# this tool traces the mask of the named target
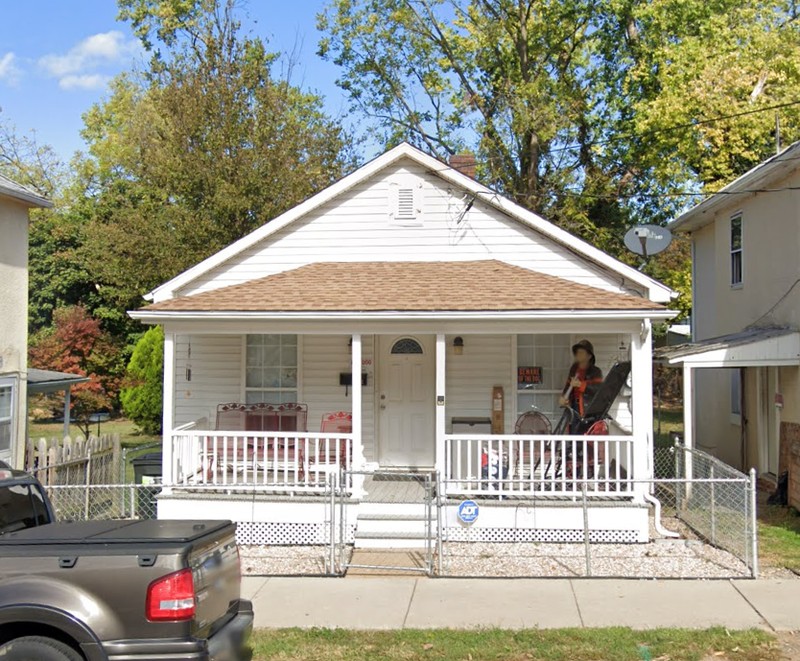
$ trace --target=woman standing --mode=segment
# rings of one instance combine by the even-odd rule
[[[602,371],[595,364],[595,356],[593,346],[589,340],[583,339],[572,346],[572,352],[574,361],[569,371],[568,377],[560,398],[560,405],[574,410],[573,423],[584,416],[585,411],[603,381]],[[570,432],[574,431],[574,424],[570,424]]]

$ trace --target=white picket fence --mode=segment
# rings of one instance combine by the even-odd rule
[[[87,438],[80,437],[28,439],[25,460],[25,469],[33,474],[45,485],[112,484],[119,482],[121,454],[120,438],[118,434],[103,434],[99,436],[91,435]]]

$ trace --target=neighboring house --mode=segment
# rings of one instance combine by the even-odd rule
[[[552,508],[511,508],[489,500],[482,509],[474,538],[499,540],[571,540],[582,527],[579,478],[596,478],[589,490],[594,540],[645,541],[648,537],[647,485],[629,481],[652,477],[652,321],[669,319],[670,290],[478,183],[474,179],[404,143],[153,291],[150,305],[130,316],[165,328],[163,493],[159,498],[159,516],[220,515],[240,521],[240,539],[249,542],[320,542],[325,539],[325,474],[347,470],[437,471],[450,498],[516,495],[551,500]],[[556,437],[539,427],[514,431],[518,416],[537,407],[555,428],[561,414],[557,401],[572,359],[570,346],[581,338],[591,339],[604,374],[617,361],[632,361],[632,379],[613,406],[610,436]],[[348,521],[364,545],[370,544],[364,507],[378,490],[368,476],[345,472],[344,488],[350,492]],[[401,538],[402,508],[386,512],[374,545]],[[460,534],[453,509],[445,523],[451,535]],[[255,485],[260,498],[241,496],[247,485]]]
[[[671,230],[691,236],[693,265],[693,334],[691,344],[661,352],[670,363],[684,368],[686,443],[711,452],[741,470],[756,467],[760,475],[773,483],[781,472],[792,469],[791,488],[795,505],[800,507],[800,334],[797,329],[800,321],[800,142],[776,154],[682,215],[671,226]]]
[[[0,280],[0,385],[0,460],[9,462],[18,467],[22,466],[26,435],[27,381],[28,273],[27,266],[29,209],[34,208],[51,207],[50,202],[34,192],[0,175]]]

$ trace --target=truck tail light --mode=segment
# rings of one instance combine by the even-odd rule
[[[146,602],[146,616],[149,621],[179,621],[190,620],[194,617],[196,608],[193,577],[191,569],[186,568],[160,578],[152,582],[148,588]]]

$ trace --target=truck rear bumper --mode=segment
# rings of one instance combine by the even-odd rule
[[[251,654],[244,648],[252,631],[254,618],[252,602],[240,599],[238,613],[223,627],[207,640],[186,639],[156,639],[113,641],[102,643],[102,650],[84,648],[84,652],[89,660],[129,661],[249,661]]]

